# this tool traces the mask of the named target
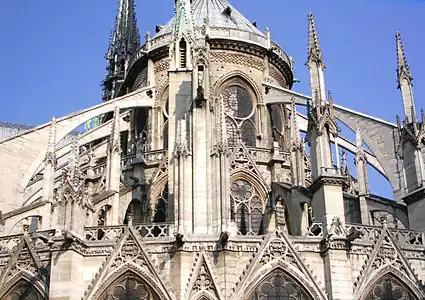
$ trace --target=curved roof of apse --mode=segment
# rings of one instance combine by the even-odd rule
[[[215,28],[227,29],[231,31],[240,31],[265,38],[265,35],[258,29],[238,11],[232,6],[231,6],[227,0],[193,0],[192,5],[192,14],[195,27],[200,28],[204,26],[206,17],[208,17],[209,25],[212,30]],[[154,39],[172,33],[173,29],[173,18],[155,35]],[[231,12],[230,14],[224,13],[227,8],[230,8]]]

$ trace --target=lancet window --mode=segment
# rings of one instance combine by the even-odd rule
[[[270,275],[262,282],[260,283],[250,297],[249,300],[309,300],[311,299],[303,288],[288,276],[282,271],[275,271]]]
[[[232,182],[231,187],[230,199],[231,209],[231,219],[236,223],[238,230],[238,234],[243,235],[255,235],[262,234],[264,229],[263,218],[265,208],[265,204],[258,191],[249,181],[242,179],[237,179]]]
[[[246,146],[256,147],[256,113],[254,93],[248,88],[244,81],[238,78],[235,78],[228,82],[224,88],[221,91],[219,95],[224,105],[224,109],[226,116],[227,138],[230,146],[237,144],[238,140],[242,139]]]
[[[409,290],[405,286],[392,276],[388,275],[382,279],[374,286],[365,299],[366,300],[416,300],[417,298],[413,296]]]
[[[114,284],[110,286],[108,290],[99,298],[102,300],[160,300],[151,289],[141,280],[137,277],[132,275],[127,275],[119,280]]]

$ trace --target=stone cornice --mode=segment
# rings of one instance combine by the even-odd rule
[[[416,201],[423,200],[425,199],[425,186],[423,186],[418,189],[410,193],[401,199],[408,205],[415,203]]]
[[[3,218],[6,219],[20,214],[31,210],[45,205],[48,202],[46,201],[39,201],[17,209],[4,214],[3,213]]]
[[[342,186],[344,182],[345,178],[344,176],[338,175],[322,174],[310,185],[309,189],[312,194],[315,194],[321,187],[325,185],[332,186]]]

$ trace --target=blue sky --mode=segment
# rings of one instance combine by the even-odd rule
[[[256,21],[260,30],[270,27],[272,37],[295,61],[295,76],[302,81],[294,86],[295,91],[310,94],[307,69],[304,65],[307,51],[307,12],[313,11],[326,66],[326,87],[332,90],[334,101],[341,105],[394,122],[395,115],[402,112],[400,94],[396,87],[395,32],[400,30],[415,83],[414,93],[417,107],[425,107],[425,66],[422,53],[425,48],[424,30],[425,26],[425,1],[413,0],[359,0],[355,1],[327,0],[318,1],[308,0],[231,0],[231,4],[252,21]],[[2,70],[0,74],[1,100],[0,120],[35,125],[49,121],[54,116],[62,116],[101,102],[101,82],[105,73],[104,55],[107,49],[110,31],[113,26],[117,5],[116,0],[15,0],[0,2],[0,34],[2,41],[0,52]],[[165,24],[173,15],[173,0],[136,0],[138,22],[142,38],[147,30],[154,34],[155,24]]]

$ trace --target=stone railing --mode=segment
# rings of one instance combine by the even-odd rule
[[[273,41],[271,41],[271,45],[273,53],[274,53],[280,58],[284,61],[290,66],[292,67],[292,63],[289,57],[288,56],[282,49],[278,44]]]
[[[125,156],[122,157],[121,163],[121,167],[127,167],[134,163],[143,162],[149,165],[153,164],[157,164],[163,160],[163,159],[167,154],[167,150],[163,149],[159,150],[156,150],[144,152],[138,152],[138,153]]]
[[[124,232],[128,225],[120,225],[118,226],[105,226],[85,227],[85,237],[87,241],[94,242],[116,241]],[[154,223],[152,224],[137,224],[133,226],[134,230],[138,232],[141,238],[150,238],[167,237],[172,235],[172,223]]]
[[[32,233],[28,233],[29,237],[33,241],[35,248],[42,247],[48,247],[49,240],[52,239],[56,231],[56,230],[52,229],[54,230],[38,231]],[[18,234],[4,236],[0,236],[0,253],[7,253],[11,251],[19,244],[22,239],[23,233]]]
[[[425,232],[416,231],[410,230],[389,228],[391,235],[398,244],[404,246],[425,246]],[[363,225],[359,224],[346,224],[345,228],[348,234],[358,230],[361,234],[357,240],[372,243],[379,238],[383,231],[383,227]],[[323,237],[323,228],[322,223],[313,223],[306,234],[306,236],[317,237]]]

